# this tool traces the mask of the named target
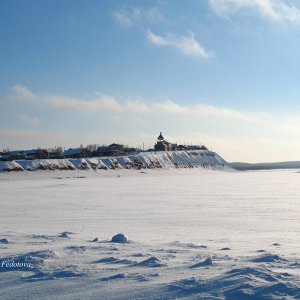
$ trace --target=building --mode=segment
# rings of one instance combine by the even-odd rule
[[[5,161],[11,161],[20,159],[24,159],[25,157],[24,151],[11,151],[7,152],[4,152],[2,155],[2,160]]]
[[[165,140],[161,132],[157,139],[157,143],[154,146],[155,151],[176,151],[177,149],[177,144],[174,144],[169,142]]]
[[[44,149],[33,149],[31,150],[19,150],[6,152],[2,154],[2,156],[1,160],[6,161],[20,160],[23,159],[29,160],[40,159],[44,159],[48,158],[48,151]]]
[[[207,146],[201,145],[202,146],[198,145],[178,145],[177,150],[181,151],[186,150],[209,150],[205,147]]]
[[[28,160],[40,159],[44,159],[48,158],[48,151],[44,149],[31,149],[33,150],[28,150],[24,151],[24,158]]]
[[[127,148],[123,148],[124,153],[127,154],[135,154],[140,152],[141,150],[137,148],[129,147],[125,147]]]
[[[63,153],[61,151],[57,150],[58,151],[50,151],[48,154],[48,158],[51,159],[59,159],[63,158]]]
[[[124,150],[124,146],[120,144],[112,143],[114,144],[112,144],[108,146],[104,146],[98,147],[97,152],[99,156],[116,156],[123,155],[125,154]]]
[[[62,155],[65,158],[84,158],[89,157],[91,156],[91,152],[88,149],[84,148],[71,148],[69,149],[64,151]]]
[[[183,145],[179,144],[181,145],[178,145],[177,149],[180,151],[182,151],[187,150],[187,146]]]

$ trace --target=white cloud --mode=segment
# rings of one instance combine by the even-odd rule
[[[38,118],[36,117],[32,117],[25,115],[20,115],[19,118],[22,122],[23,124],[31,126],[35,126],[39,125],[40,122]]]
[[[36,130],[30,130],[12,129],[1,129],[0,127],[0,138],[20,139],[38,138],[43,136],[44,135],[40,132]]]
[[[147,38],[153,45],[161,47],[166,46],[174,47],[175,48],[185,55],[190,56],[206,59],[214,57],[214,52],[206,51],[204,48],[196,38],[193,32],[191,32],[187,35],[180,36],[168,35],[165,37],[156,34],[149,30],[146,31]]]
[[[208,0],[210,6],[214,11],[216,13],[223,16],[228,16],[240,10],[252,9],[256,11],[263,17],[270,20],[277,22],[288,22],[293,23],[300,24],[300,9],[294,5],[286,1],[280,0]]]
[[[7,148],[8,146],[11,150],[24,149],[33,149],[39,147],[45,148],[57,146],[68,147],[74,147],[79,146],[81,142],[86,142],[88,143],[97,140],[94,135],[94,140],[90,138],[88,134],[82,136],[77,132],[66,132],[62,130],[58,131],[45,131],[37,130],[15,129],[6,129],[0,128],[0,149]],[[100,140],[99,134],[97,139]],[[82,141],[85,137],[86,141]]]
[[[157,46],[164,46],[171,45],[171,42],[167,39],[155,34],[149,30],[147,30],[147,37],[149,41],[153,44]]]
[[[159,102],[133,101],[135,100],[120,101],[111,96],[99,94],[98,98],[92,99],[82,99],[61,95],[51,95],[53,94],[40,95],[36,94],[20,84],[18,89],[13,88],[14,93],[12,98],[19,100],[24,91],[31,96],[27,99],[30,104],[32,96],[35,99],[41,104],[50,106],[56,109],[64,109],[75,110],[83,112],[91,112],[106,111],[123,114],[129,113],[154,114],[161,114],[180,115],[184,117],[204,117],[220,119],[235,120],[249,123],[259,123],[260,119],[259,116],[253,114],[241,112],[231,109],[213,106],[205,104],[190,106],[185,106],[178,104],[171,100],[167,100]],[[23,121],[33,122],[37,122],[38,120],[31,119],[28,117],[23,116]],[[23,96],[22,101],[27,100]],[[21,90],[21,95],[19,94]]]
[[[66,96],[54,95],[49,95],[44,97],[45,101],[52,106],[59,109],[71,109],[80,111],[85,112],[89,112],[105,110],[119,111],[121,108],[120,104],[112,97],[108,96],[103,96],[99,98],[95,99],[85,100],[87,99],[78,99]]]
[[[128,27],[132,26],[135,22],[139,20],[141,16],[141,13],[139,9],[134,9],[130,11],[128,10],[121,10],[113,12],[113,16],[118,23],[122,26]]]
[[[29,89],[22,85],[18,84],[14,86],[13,86],[12,90],[14,97],[21,101],[23,101],[35,103],[39,101],[39,96],[32,93]]]
[[[150,30],[146,30],[146,37],[153,45],[161,47],[164,46],[169,46],[175,48],[185,55],[188,56],[192,56],[206,59],[214,57],[214,53],[206,50],[204,48],[196,38],[194,33],[190,32],[186,35],[177,36],[170,34],[165,37],[158,35],[154,33]],[[164,17],[158,7],[145,8],[135,7],[136,8],[118,10],[113,12],[113,16],[116,21],[122,26],[126,27],[130,27],[134,25],[138,26],[139,28],[148,27],[150,24],[164,21]]]
[[[160,11],[157,7],[143,8],[137,7],[133,7],[135,8],[127,9],[122,9],[114,11],[113,14],[114,19],[118,22],[121,26],[128,27],[132,26],[139,22],[145,21],[149,23],[151,23],[160,22],[164,20],[164,18]]]
[[[27,101],[27,111],[30,112],[32,106],[40,105],[39,110],[43,110],[53,119],[58,118],[59,123],[65,122],[66,126],[58,128],[50,124],[47,131],[38,130],[12,129],[15,125],[12,120],[11,128],[6,127],[10,125],[5,122],[5,129],[0,129],[0,148],[8,147],[16,149],[25,148],[44,147],[58,145],[69,147],[79,146],[79,144],[97,143],[101,144],[115,142],[125,143],[135,146],[145,144],[146,148],[153,147],[157,135],[161,130],[168,141],[182,143],[203,143],[212,148],[230,161],[260,161],[299,160],[300,136],[300,115],[290,115],[243,111],[222,107],[204,104],[192,105],[180,104],[170,100],[152,102],[140,100],[133,100],[121,101],[109,95],[95,94],[95,98],[78,98],[65,95],[43,94],[35,93],[26,87],[18,85],[18,88],[13,88],[14,92],[12,96],[17,101]],[[26,122],[38,123],[38,119],[25,115],[19,117]],[[80,122],[76,125],[73,118],[78,118],[77,114],[72,114],[72,111],[86,112],[80,115]],[[57,110],[66,110],[58,114]],[[70,120],[71,126],[67,126]]]
[[[262,122],[260,116],[248,113],[244,113],[231,109],[206,105],[200,105],[196,107],[195,112],[197,112],[202,115],[219,118],[230,119],[253,123],[258,123]]]
[[[221,119],[232,120],[249,123],[260,123],[262,120],[259,114],[244,113],[231,109],[220,107],[204,104],[192,106],[182,106],[170,100],[166,100],[168,101],[158,103],[154,103],[151,108],[154,111],[165,113],[181,115],[187,117],[204,117],[214,119]]]

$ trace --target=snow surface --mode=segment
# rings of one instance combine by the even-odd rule
[[[92,169],[96,170],[101,169],[109,170],[114,169],[142,169],[165,168],[200,168],[223,169],[230,168],[226,161],[221,158],[218,154],[207,150],[197,150],[193,151],[183,151],[161,152],[149,152],[127,156],[113,157],[107,157],[80,159],[53,159],[31,160],[19,160],[11,162],[4,162],[0,161],[0,171],[20,171],[24,170],[28,171],[45,170],[88,170]]]
[[[1,222],[0,244],[0,299],[300,299],[300,260],[299,236],[300,203],[299,172],[291,170],[243,172],[219,171],[199,168],[185,169],[168,169],[118,170],[110,171],[98,170],[70,171],[0,172]],[[118,234],[124,234],[129,243],[113,243],[112,238]]]

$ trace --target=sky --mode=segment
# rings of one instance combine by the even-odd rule
[[[155,0],[148,1],[82,0],[0,0],[0,151],[8,148],[12,150],[61,146],[67,148],[81,145],[121,143],[134,147],[152,148],[161,131],[167,141],[180,144],[204,144],[228,161],[261,162],[300,160],[300,3],[296,0]]]

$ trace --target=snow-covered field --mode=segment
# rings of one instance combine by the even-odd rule
[[[300,299],[300,248],[299,244],[300,222],[300,173],[294,170],[243,172],[207,170],[203,169],[166,169],[120,170],[6,172],[0,173],[1,221],[0,244],[0,299],[233,299]],[[126,243],[111,242],[112,237],[119,233],[124,233],[130,242]]]

